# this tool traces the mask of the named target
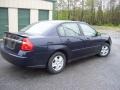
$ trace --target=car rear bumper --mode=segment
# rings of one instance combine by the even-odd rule
[[[31,57],[27,57],[18,55],[11,53],[7,50],[3,47],[5,46],[1,46],[0,50],[1,52],[2,57],[9,62],[17,66],[23,67],[36,68],[45,68],[46,67],[46,63],[41,63],[40,65],[40,61],[41,61],[43,60],[39,60],[38,62],[33,59],[35,58]],[[33,56],[34,56],[34,55],[33,54]]]

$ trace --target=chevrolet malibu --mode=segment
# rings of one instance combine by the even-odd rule
[[[4,38],[3,39],[4,43],[1,46],[1,54],[5,60],[6,59],[9,62],[13,64],[21,67],[38,68],[46,68],[51,73],[58,73],[62,71],[67,63],[82,58],[94,55],[99,55],[97,56],[105,57],[109,55],[111,48],[111,39],[108,35],[99,33],[89,25],[88,24],[84,22],[74,21],[42,21],[30,25],[24,28],[17,33],[15,33],[5,32]]]

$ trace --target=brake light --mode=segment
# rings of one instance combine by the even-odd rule
[[[33,45],[29,39],[27,38],[23,38],[21,48],[21,50],[26,51],[31,51],[33,49]]]

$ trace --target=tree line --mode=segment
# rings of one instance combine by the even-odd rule
[[[84,21],[90,24],[97,25],[120,25],[120,0],[57,0],[56,4],[55,5],[55,12],[54,19],[61,20],[73,20]]]

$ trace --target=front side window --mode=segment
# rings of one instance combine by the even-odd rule
[[[63,24],[58,28],[60,36],[71,36],[75,37],[80,35],[80,31],[78,25],[75,23],[67,23]]]
[[[84,34],[84,35],[89,36],[96,36],[96,31],[86,24],[80,24],[80,26]]]

